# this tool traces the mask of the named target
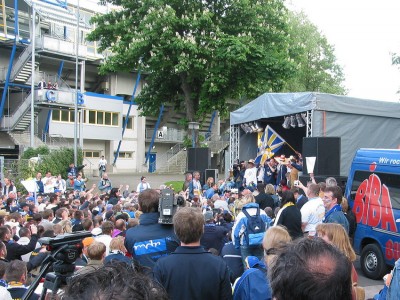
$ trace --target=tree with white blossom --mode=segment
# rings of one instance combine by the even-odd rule
[[[92,18],[91,22],[95,24],[95,28],[87,39],[100,41],[100,51],[109,50],[113,53],[105,60],[100,69],[102,73],[121,71],[131,71],[139,68],[139,60],[145,76],[146,84],[136,99],[144,115],[155,115],[162,103],[172,103],[176,110],[185,110],[187,121],[201,121],[205,114],[215,110],[227,113],[227,99],[253,98],[265,92],[280,92],[294,69],[294,62],[290,55],[290,40],[287,24],[288,13],[282,0],[212,0],[104,0],[103,4],[107,2],[119,6],[119,9]]]

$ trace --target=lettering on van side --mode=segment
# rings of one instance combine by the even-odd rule
[[[390,159],[386,157],[380,157],[379,160],[379,164],[387,164],[396,165],[400,165],[400,159]]]
[[[400,243],[398,242],[393,242],[392,240],[388,240],[385,245],[385,255],[388,260],[392,260],[393,259],[395,261],[400,258]]]
[[[391,203],[389,190],[386,185],[382,184],[380,178],[375,174],[371,174],[368,179],[365,179],[358,188],[356,193],[353,207],[353,211],[356,215],[357,223],[360,223],[374,227],[379,227],[387,231],[397,232],[397,228]]]

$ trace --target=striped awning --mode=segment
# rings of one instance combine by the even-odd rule
[[[77,26],[77,15],[72,12],[64,3],[61,5],[59,1],[53,0],[54,1],[48,0],[43,1],[39,0],[24,0],[28,5],[35,8],[36,12],[44,19],[60,25],[65,26],[76,28]],[[91,29],[89,25],[85,21],[80,20],[79,25],[82,30],[87,30]]]

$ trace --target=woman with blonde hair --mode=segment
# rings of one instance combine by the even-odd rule
[[[234,201],[234,206],[235,216],[236,216],[240,213],[242,209],[246,204],[253,203],[255,202],[255,198],[251,193],[245,195],[241,198]]]
[[[355,268],[353,263],[356,259],[356,255],[353,249],[348,235],[346,231],[342,225],[335,223],[321,223],[316,226],[316,231],[317,235],[328,243],[331,244],[340,250],[352,263],[352,275],[351,275],[353,287],[353,299],[365,299],[365,292],[362,287],[358,287],[358,275]]]
[[[112,239],[110,243],[110,249],[109,254],[105,257],[104,262],[104,264],[111,263],[114,261],[124,262],[130,265],[133,261],[131,259],[125,256],[127,250],[124,244],[124,240],[125,240],[123,236],[117,236],[113,238]]]
[[[58,223],[61,227],[61,234],[70,233],[72,233],[72,223],[68,220],[63,220]]]
[[[264,236],[263,243],[264,252],[265,254],[264,259],[268,267],[276,255],[277,250],[278,250],[287,244],[292,241],[292,239],[288,231],[285,227],[281,226],[275,226],[269,228],[266,232]]]
[[[271,195],[274,201],[275,207],[279,207],[280,205],[280,199],[278,195],[276,194],[275,187],[271,184],[267,184],[265,188],[265,190],[266,194]]]

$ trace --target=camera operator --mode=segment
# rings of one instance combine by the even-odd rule
[[[35,248],[38,238],[37,231],[37,227],[32,224],[29,228],[31,232],[31,237],[30,241],[28,245],[21,245],[11,241],[11,232],[7,226],[0,226],[0,238],[4,243],[6,245],[7,253],[6,259],[10,261],[15,259],[22,260],[21,256],[28,253],[32,252]]]
[[[158,211],[160,195],[155,189],[148,189],[140,193],[138,198],[139,208],[143,213],[140,217],[140,224],[127,230],[126,233],[125,245],[128,251],[142,266],[153,267],[158,259],[163,256],[168,255],[176,249],[179,245],[179,241],[174,233],[173,226],[160,224],[158,223],[159,215]]]

